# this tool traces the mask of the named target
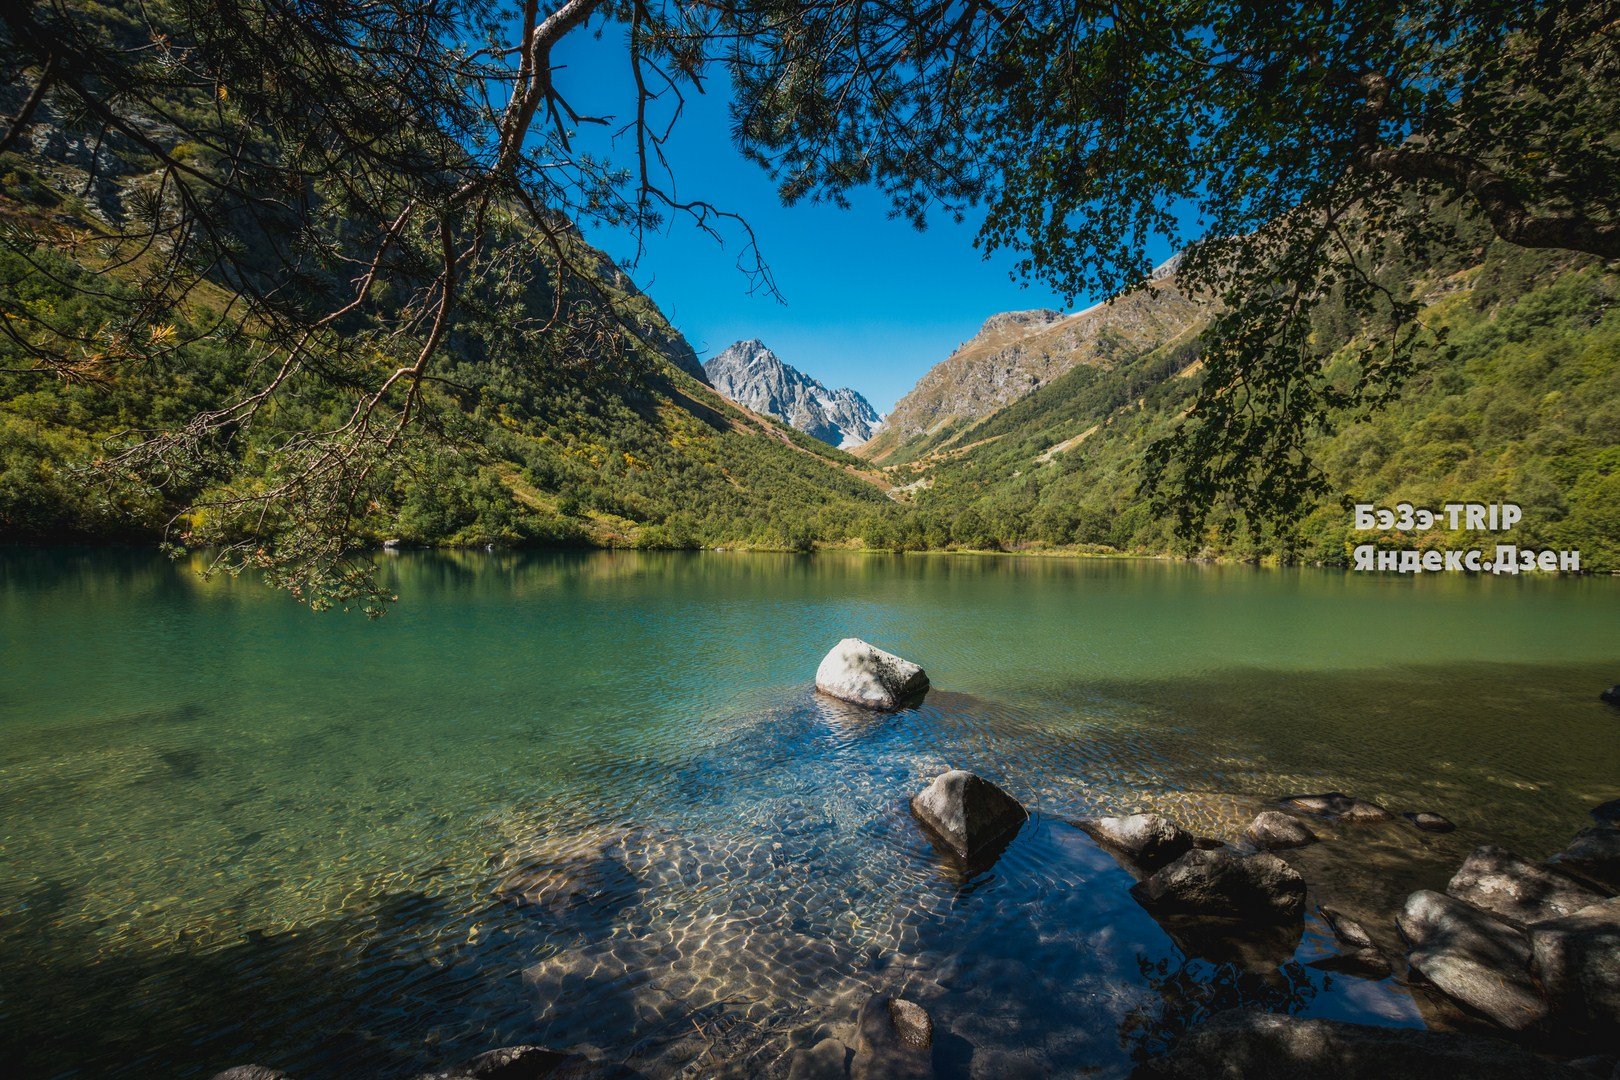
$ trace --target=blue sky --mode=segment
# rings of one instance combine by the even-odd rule
[[[673,219],[664,233],[650,236],[633,276],[706,360],[740,338],[760,337],[786,362],[832,386],[853,386],[884,414],[932,366],[971,336],[988,316],[1002,311],[1041,307],[1064,308],[1061,297],[1040,285],[1025,286],[1008,277],[1015,257],[1005,251],[987,262],[972,245],[978,222],[957,225],[940,215],[924,233],[887,216],[887,203],[874,193],[858,193],[850,210],[804,203],[785,209],[764,171],[743,159],[729,139],[728,86],[717,77],[703,96],[691,95],[666,151],[674,168],[679,198],[706,200],[748,218],[786,303],[749,291],[749,280],[736,268],[741,236],[722,248],[685,219]],[[569,35],[554,54],[557,86],[581,115],[632,115],[628,57],[619,27],[610,27],[600,39],[590,34]],[[619,260],[635,255],[635,241],[628,235],[584,224],[588,239]],[[607,150],[606,130],[592,125],[581,130],[582,145]],[[614,159],[628,165],[634,153],[627,136],[614,150]],[[1089,298],[1079,298],[1071,308],[1086,307]]]

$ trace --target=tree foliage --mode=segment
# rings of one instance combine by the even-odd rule
[[[1324,476],[1305,448],[1329,416],[1374,409],[1391,399],[1431,341],[1410,298],[1379,281],[1379,253],[1423,254],[1454,239],[1432,207],[1445,198],[1465,203],[1506,242],[1620,257],[1620,10],[1608,2],[1259,2],[1248,0],[890,4],[850,0],[807,5],[771,3],[750,10],[736,55],[738,132],[744,148],[779,179],[782,197],[844,200],[858,185],[880,186],[900,213],[921,223],[932,210],[960,214],[976,203],[988,209],[979,244],[1020,253],[1020,269],[1071,295],[1112,295],[1144,279],[1148,242],[1160,236],[1185,249],[1178,271],[1185,289],[1217,299],[1223,311],[1206,333],[1206,380],[1186,420],[1152,446],[1145,477],[1160,512],[1175,516],[1183,535],[1197,536],[1214,510],[1225,527],[1291,519],[1327,489]],[[1330,303],[1370,330],[1355,364],[1330,381],[1312,321]]]

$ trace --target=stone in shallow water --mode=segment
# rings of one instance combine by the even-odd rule
[[[1540,923],[1530,928],[1531,971],[1540,981],[1561,1022],[1592,1031],[1620,1032],[1620,898],[1611,898],[1568,916]]]
[[[1620,706],[1620,683],[1605,690],[1600,693],[1600,700],[1612,705]]]
[[[1311,961],[1308,966],[1316,969],[1374,981],[1386,978],[1393,972],[1388,959],[1376,949],[1357,949]]]
[[[1256,847],[1262,850],[1286,849],[1303,846],[1315,842],[1318,837],[1302,822],[1293,816],[1277,811],[1265,811],[1256,816],[1247,829],[1247,836]]]
[[[1390,820],[1393,816],[1387,809],[1375,803],[1349,796],[1339,792],[1329,792],[1320,794],[1287,796],[1279,801],[1288,808],[1321,816],[1350,821],[1369,822]]]
[[[1132,895],[1153,913],[1272,922],[1298,919],[1303,914],[1306,888],[1303,878],[1286,863],[1268,852],[1242,856],[1227,849],[1207,850],[1194,849],[1132,888]]]
[[[561,1052],[531,1044],[496,1049],[477,1056],[447,1071],[420,1076],[416,1080],[641,1080],[640,1075],[627,1067],[602,1061],[580,1054]]]
[[[849,1048],[837,1038],[828,1037],[823,1039],[812,1047],[794,1052],[788,1075],[788,1080],[841,1080],[848,1075]]]
[[[870,708],[887,711],[895,710],[927,689],[929,678],[920,666],[856,638],[846,638],[839,642],[821,661],[816,674],[816,688],[820,692],[844,701]]]
[[[916,1049],[928,1049],[932,1044],[933,1026],[931,1017],[923,1007],[913,1002],[898,998],[891,998],[888,1005],[891,1022],[898,1037],[903,1044]]]
[[[1548,861],[1548,865],[1581,878],[1603,888],[1606,892],[1620,892],[1620,829],[1601,827],[1582,829],[1568,847]]]
[[[997,841],[1017,831],[1029,815],[1019,803],[996,785],[964,770],[952,770],[937,777],[911,800],[911,809],[918,819],[963,858],[971,860],[985,852]]]
[[[1336,908],[1326,905],[1319,905],[1317,910],[1339,941],[1356,949],[1367,949],[1376,947],[1372,937],[1360,923]]]
[[[1155,870],[1175,860],[1194,846],[1194,837],[1174,822],[1155,814],[1138,814],[1124,817],[1109,817],[1078,822],[1079,826],[1111,851],[1122,856],[1136,866],[1149,871]]]
[[[925,1080],[934,1076],[930,1045],[918,1045],[914,1040],[919,1033],[920,1022],[914,1012],[922,1012],[919,1006],[909,1003],[910,1009],[901,1009],[898,1025],[893,999],[882,993],[869,998],[862,1009],[858,1021],[858,1043],[850,1067],[850,1080]],[[928,1026],[928,1038],[932,1041],[932,1022]],[[924,1011],[921,1019],[928,1019]]]
[[[1419,811],[1402,814],[1418,828],[1425,831],[1439,833],[1452,832],[1456,826],[1450,820],[1439,814],[1426,811]]]
[[[291,1080],[288,1073],[255,1064],[247,1064],[229,1068],[214,1075],[210,1080]]]
[[[1142,1064],[1132,1075],[1132,1080],[1296,1080],[1303,1078],[1332,1078],[1336,1080],[1388,1080],[1411,1077],[1447,1080],[1573,1080],[1582,1075],[1501,1040],[1481,1036],[1373,1026],[1320,1019],[1309,1019],[1243,1010],[1221,1012],[1183,1038],[1168,1055]]]
[[[1453,877],[1445,891],[1451,896],[1520,924],[1528,924],[1573,913],[1598,901],[1601,897],[1568,877],[1529,862],[1498,846],[1485,845],[1475,849]]]
[[[1411,947],[1409,964],[1449,997],[1511,1030],[1522,1030],[1541,1023],[1548,1011],[1529,974],[1530,945],[1524,932],[1504,920],[1450,896],[1426,889],[1411,894],[1396,921]]]

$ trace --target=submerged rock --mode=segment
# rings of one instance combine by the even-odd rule
[[[1449,895],[1519,924],[1528,924],[1573,913],[1598,901],[1602,897],[1564,875],[1531,863],[1498,846],[1486,845],[1476,849],[1453,876],[1446,890]]]
[[[1414,1029],[1380,1027],[1243,1010],[1221,1012],[1180,1040],[1169,1054],[1143,1064],[1132,1074],[1132,1080],[1291,1080],[1308,1077],[1338,1080],[1387,1080],[1398,1077],[1420,1077],[1437,1080],[1575,1080],[1580,1075],[1517,1046],[1488,1037]]]
[[[1317,912],[1327,924],[1344,951],[1336,955],[1326,957],[1310,962],[1311,967],[1374,980],[1385,978],[1391,974],[1391,965],[1362,924],[1338,909],[1327,905],[1318,905]]]
[[[877,993],[867,1000],[857,1021],[858,1041],[850,1067],[850,1080],[927,1080],[935,1075],[932,1062],[932,1023],[920,1006]],[[919,1042],[925,1033],[927,1042]]]
[[[1391,962],[1377,949],[1353,949],[1309,962],[1308,966],[1321,970],[1374,981],[1389,977],[1392,972]]]
[[[828,1036],[812,1047],[794,1052],[788,1074],[788,1080],[841,1080],[848,1075],[849,1048],[840,1040]]]
[[[1300,875],[1278,857],[1265,853],[1243,856],[1226,849],[1208,850],[1193,849],[1132,888],[1132,895],[1146,908],[1155,913],[1263,922],[1276,922],[1299,919],[1304,909],[1306,886]]]
[[[1376,947],[1372,937],[1360,923],[1336,908],[1325,905],[1318,905],[1317,911],[1340,942],[1355,949],[1368,949]]]
[[[1612,705],[1620,706],[1620,683],[1605,690],[1600,693],[1600,700]]]
[[[1290,815],[1277,811],[1265,811],[1256,816],[1247,829],[1247,836],[1256,847],[1262,850],[1285,849],[1303,846],[1318,841],[1316,835],[1300,820]]]
[[[1339,792],[1330,792],[1322,794],[1286,796],[1279,801],[1285,806],[1295,810],[1320,816],[1351,821],[1367,822],[1391,820],[1393,816],[1387,809],[1375,803],[1349,796]]]
[[[1079,826],[1100,843],[1139,868],[1151,871],[1166,865],[1193,848],[1195,841],[1191,835],[1174,822],[1154,814],[1136,814],[1124,817],[1109,817],[1078,822]]]
[[[892,711],[926,690],[929,684],[926,674],[920,666],[856,638],[846,638],[839,642],[820,663],[816,675],[816,689],[834,698],[873,709]]]
[[[1413,968],[1449,997],[1513,1031],[1536,1026],[1547,1016],[1547,1008],[1529,974],[1530,945],[1525,933],[1508,922],[1453,897],[1427,889],[1411,894],[1396,922],[1412,949],[1407,959]]]
[[[1597,885],[1607,892],[1620,892],[1620,829],[1609,827],[1594,827],[1581,830],[1567,847],[1548,861],[1548,865]]]
[[[1595,904],[1571,915],[1540,923],[1530,928],[1531,972],[1538,978],[1561,1023],[1593,1031],[1620,1031],[1620,897]]]
[[[890,998],[888,1005],[890,1021],[900,1042],[914,1049],[926,1050],[932,1047],[933,1026],[931,1017],[921,1005],[899,998]]]
[[[1456,827],[1454,823],[1442,815],[1426,811],[1419,811],[1402,814],[1418,828],[1425,831],[1439,833],[1445,833],[1453,831]]]
[[[229,1068],[213,1075],[209,1080],[291,1080],[288,1073],[255,1064],[246,1064]]]
[[[935,778],[927,787],[912,798],[910,805],[915,816],[962,858],[972,860],[1001,839],[1015,833],[1027,818],[1027,811],[1013,798],[993,783],[963,770],[952,770]]]
[[[641,1080],[640,1075],[627,1067],[602,1061],[580,1054],[557,1051],[533,1045],[521,1045],[493,1050],[477,1056],[447,1071],[420,1076],[416,1080]]]

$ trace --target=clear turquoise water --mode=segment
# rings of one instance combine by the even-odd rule
[[[793,1047],[844,1028],[871,989],[898,989],[929,1004],[947,1035],[939,1060],[959,1075],[1121,1074],[1211,1007],[1241,1002],[1391,1023],[1417,1023],[1433,1009],[1400,985],[1325,974],[1306,963],[1332,949],[1313,919],[1294,960],[1262,973],[1187,958],[1125,893],[1131,879],[1068,823],[1085,814],[1158,808],[1212,835],[1231,837],[1258,805],[1289,790],[1338,788],[1403,809],[1437,809],[1462,826],[1452,838],[1395,837],[1369,854],[1399,857],[1386,891],[1443,880],[1468,846],[1487,838],[1539,857],[1562,845],[1591,805],[1620,793],[1620,718],[1595,695],[1620,677],[1620,580],[1361,576],[1334,571],[1009,558],[727,554],[401,555],[385,562],[402,602],[382,620],[310,612],[248,581],[206,581],[147,552],[0,552],[0,1051],[27,1076],[197,1076],[250,1059],[302,1077],[403,1076],[498,1045],[532,1041],[598,1050],[653,1076],[782,1073]],[[989,775],[1038,812],[994,868],[965,881],[943,864],[906,815],[905,798],[947,764]],[[936,688],[919,710],[864,718],[815,699],[808,685],[822,653],[845,635],[859,635],[925,664]],[[528,903],[499,895],[516,873]]]

